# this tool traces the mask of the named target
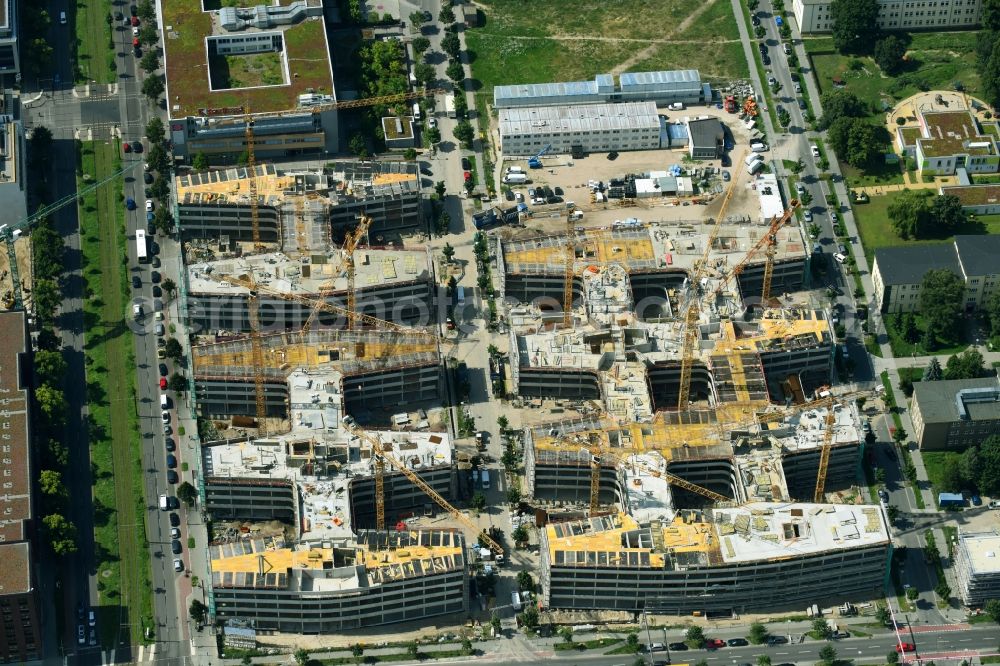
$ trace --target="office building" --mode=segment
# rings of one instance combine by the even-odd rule
[[[960,527],[957,542],[954,548],[955,576],[959,585],[957,592],[965,606],[972,608],[982,608],[989,600],[1000,598],[1000,562],[997,557],[1000,552],[1000,536],[995,532],[968,532]]]
[[[651,150],[660,148],[660,138],[662,121],[653,102],[629,102],[613,104],[590,104],[574,106],[523,106],[501,109],[499,113],[499,129],[502,153],[507,157],[535,155],[548,146],[551,153]]]

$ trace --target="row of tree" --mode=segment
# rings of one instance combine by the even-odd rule
[[[1000,0],[982,0],[982,30],[978,33],[976,43],[976,62],[982,85],[985,100],[995,109],[1000,107]]]
[[[46,541],[58,556],[76,552],[76,528],[67,517],[69,502],[65,477],[68,472],[69,452],[65,444],[66,409],[65,386],[67,363],[60,350],[61,345],[55,330],[55,321],[61,300],[65,245],[50,218],[46,217],[36,222],[30,235],[33,264],[33,301],[36,320],[40,329],[34,356],[35,387],[34,442],[40,471],[38,479],[41,496],[41,520]],[[53,134],[46,127],[40,126],[34,129],[28,145],[28,163],[33,182],[43,182],[49,168]]]
[[[904,190],[888,205],[887,212],[892,230],[903,239],[943,238],[954,234],[969,222],[968,214],[963,208],[959,199],[952,195],[939,195],[929,190]]]
[[[820,129],[826,129],[828,142],[840,158],[855,167],[864,168],[875,166],[883,157],[883,147],[891,140],[884,127],[874,125],[866,119],[870,112],[869,106],[853,94],[844,90],[835,89],[821,94],[821,105],[825,112],[820,122]]]
[[[957,464],[943,465],[941,475],[941,492],[956,492],[963,488],[976,488],[981,494],[994,495],[1000,492],[1000,436],[992,435],[962,452]]]

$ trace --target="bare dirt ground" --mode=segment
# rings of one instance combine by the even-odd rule
[[[30,303],[32,281],[30,267],[30,243],[27,237],[21,237],[15,243],[15,250],[20,277],[24,289],[23,298]],[[12,281],[6,248],[0,248],[0,308],[9,309],[13,304]]]
[[[756,221],[760,213],[756,192],[749,185],[749,180],[742,168],[742,161],[748,150],[749,134],[736,115],[711,107],[698,106],[675,112],[660,111],[672,122],[687,117],[710,116],[719,118],[731,131],[736,145],[730,156],[733,166],[726,168],[732,178],[731,182],[724,182],[718,172],[722,170],[721,159],[683,162],[687,151],[662,149],[653,151],[637,151],[621,152],[615,160],[608,160],[606,153],[597,153],[575,160],[565,155],[543,157],[543,169],[528,169],[525,160],[508,160],[498,167],[498,179],[507,166],[520,166],[528,172],[533,183],[512,188],[527,198],[529,188],[545,186],[562,188],[564,201],[573,203],[585,216],[574,225],[585,227],[608,227],[616,220],[634,217],[645,223],[664,222],[700,221],[719,214],[725,189],[735,183],[734,193],[724,215],[746,215]],[[667,170],[672,164],[690,169],[715,168],[715,175],[709,177],[710,188],[722,191],[691,197],[669,196],[635,200],[634,205],[622,206],[620,202],[592,203],[588,180],[605,181],[625,175]],[[561,231],[565,226],[565,203],[532,207],[534,218],[525,227],[545,231]],[[693,199],[711,199],[707,205],[694,204]],[[502,205],[512,205],[507,200]]]

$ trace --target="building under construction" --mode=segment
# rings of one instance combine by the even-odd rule
[[[280,171],[272,164],[255,165],[260,239],[265,242],[280,242],[286,251],[292,253],[332,245],[364,214],[372,218],[371,232],[373,240],[382,233],[417,229],[421,223],[419,174],[417,164],[408,162],[332,162],[321,170],[299,171]],[[248,167],[236,167],[223,170],[185,173],[175,179],[180,233],[185,240],[208,239],[226,244],[252,240],[252,221]]]
[[[541,596],[544,606],[555,609],[606,609],[663,614],[729,615],[760,610],[773,611],[798,609],[834,595],[846,599],[879,598],[888,579],[892,545],[881,507],[814,504],[755,502],[736,507],[678,511],[638,517],[623,512],[574,522],[551,524],[540,530]],[[650,475],[630,478],[627,502],[639,504],[670,492],[669,486],[660,478]]]

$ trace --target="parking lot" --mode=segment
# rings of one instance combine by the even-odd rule
[[[510,185],[512,192],[522,194],[532,211],[532,218],[525,223],[526,228],[544,231],[558,231],[565,227],[566,202],[572,202],[584,215],[574,226],[593,227],[610,226],[614,221],[634,217],[645,223],[664,222],[698,221],[717,216],[722,206],[725,190],[735,182],[736,189],[725,211],[726,216],[748,216],[756,222],[760,214],[757,196],[743,167],[743,158],[749,151],[749,132],[738,116],[712,107],[695,107],[667,116],[672,123],[686,117],[715,116],[731,131],[735,147],[728,153],[732,166],[723,168],[721,159],[710,160],[684,161],[688,151],[680,149],[620,152],[613,160],[605,153],[595,153],[576,160],[566,155],[542,156],[542,169],[529,169],[526,160],[505,160],[498,168],[497,178],[499,183],[505,169],[512,167],[522,167],[531,183]],[[588,181],[607,181],[627,175],[669,170],[675,164],[691,174],[698,187],[694,195],[686,196],[665,196],[630,200],[627,206],[620,200],[593,202]],[[561,189],[562,203],[538,205],[530,205],[529,189],[545,186]],[[728,182],[723,179],[721,171],[728,171],[733,181]],[[501,205],[508,206],[514,203],[506,198]]]

